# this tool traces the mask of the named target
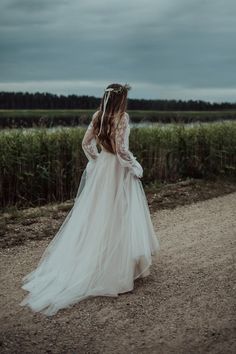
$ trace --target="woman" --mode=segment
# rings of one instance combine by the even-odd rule
[[[39,311],[49,316],[55,314],[58,310],[72,305],[91,296],[116,296],[120,293],[131,291],[134,286],[134,280],[140,277],[144,277],[150,274],[149,268],[152,263],[152,257],[157,255],[159,247],[159,242],[154,231],[145,194],[140,179],[144,173],[141,165],[129,150],[129,116],[126,112],[129,85],[111,84],[106,89],[101,102],[100,108],[93,116],[82,141],[82,148],[89,161],[83,173],[73,207],[70,211],[57,233],[46,249],[36,269],[23,278],[22,288],[30,292],[20,304],[29,306],[35,312]],[[100,154],[96,146],[96,142],[101,146]]]

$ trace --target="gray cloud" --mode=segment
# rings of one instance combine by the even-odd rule
[[[186,98],[216,100],[235,100],[236,78],[234,67],[236,60],[236,49],[233,45],[236,33],[235,21],[236,3],[232,0],[221,1],[217,0],[141,0],[122,0],[114,2],[107,0],[60,0],[2,0],[0,7],[0,89],[28,88],[32,91],[43,90],[47,87],[53,92],[63,93],[79,91],[83,93],[100,95],[104,85],[112,81],[121,82],[129,82],[134,88],[133,93],[135,97]]]

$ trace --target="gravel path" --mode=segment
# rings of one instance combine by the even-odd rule
[[[133,292],[122,294],[118,298],[96,297],[87,299],[68,309],[60,310],[53,318],[33,313],[27,308],[20,307],[19,303],[26,294],[20,287],[22,277],[35,267],[49,240],[29,241],[24,245],[2,250],[0,263],[1,271],[1,287],[0,291],[1,313],[0,353],[61,353],[70,354],[93,353],[179,353],[225,353],[236,353],[236,332],[235,299],[236,281],[235,263],[236,229],[236,192],[224,196],[170,210],[165,209],[152,214],[152,219],[161,243],[160,259],[151,267],[151,274],[146,278],[136,280]]]

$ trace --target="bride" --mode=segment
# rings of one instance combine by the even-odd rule
[[[82,147],[88,161],[81,178],[73,206],[56,234],[45,250],[35,270],[24,277],[22,288],[29,292],[19,305],[28,306],[34,311],[43,313],[48,316],[55,314],[60,309],[68,307],[86,298],[93,296],[115,296],[133,290],[135,278],[149,276],[153,258],[157,259],[158,251],[160,247],[159,241],[154,231],[145,194],[140,179],[143,175],[143,168],[129,149],[129,137],[130,131],[129,116],[126,112],[129,85],[111,84],[105,90],[99,109],[94,114],[83,138]],[[96,143],[100,144],[101,152],[98,152]]]

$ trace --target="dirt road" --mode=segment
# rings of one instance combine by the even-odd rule
[[[0,263],[1,271],[0,299],[1,305],[0,353],[65,353],[69,354],[94,353],[166,353],[195,353],[236,353],[236,320],[235,309],[236,279],[235,260],[236,238],[236,192],[224,196],[170,210],[165,209],[152,214],[152,219],[161,244],[161,249],[157,263],[152,265],[151,274],[147,278],[136,280],[134,289],[131,293],[123,294],[117,298],[99,297],[86,299],[69,309],[62,310],[52,317],[33,313],[27,308],[23,308],[18,305],[26,293],[20,287],[22,277],[35,267],[49,240],[27,241],[24,245],[2,250]]]

